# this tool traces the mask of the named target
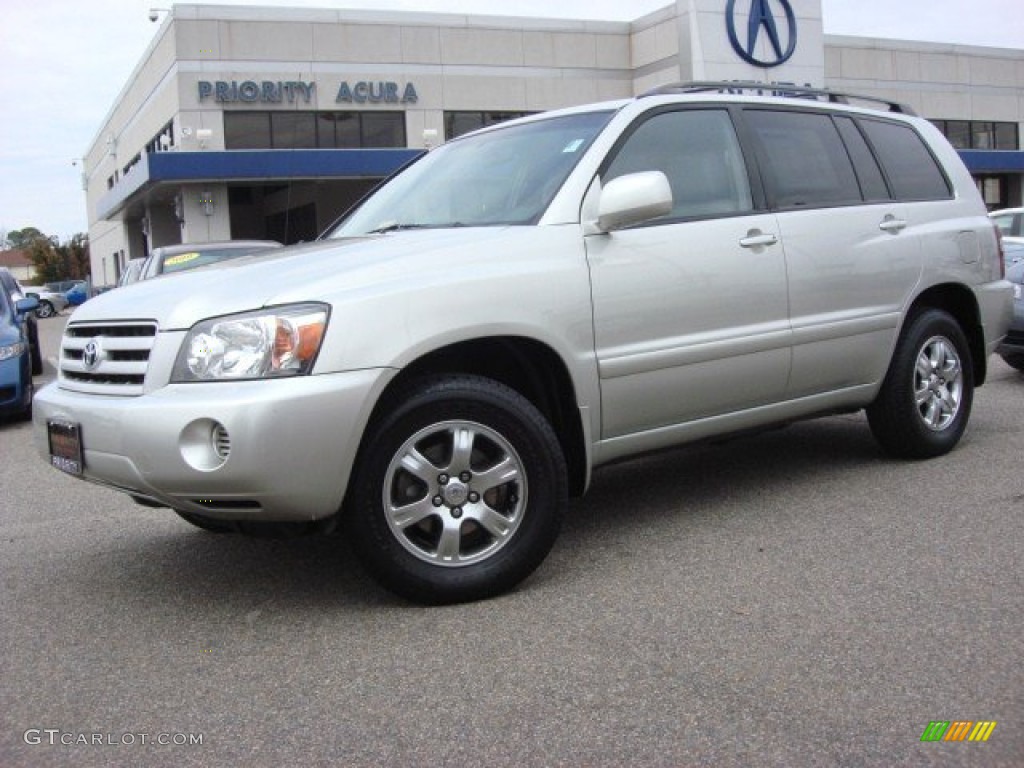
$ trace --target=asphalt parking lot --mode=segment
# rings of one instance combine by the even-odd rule
[[[275,540],[212,535],[193,528],[166,511],[141,508],[120,494],[64,477],[34,453],[29,424],[0,424],[0,568],[3,573],[0,766],[836,766],[1024,766],[1024,474],[1024,377],[993,357],[989,384],[978,391],[969,433],[954,454],[931,462],[902,463],[881,456],[861,415],[825,419],[727,443],[700,445],[600,470],[588,497],[573,504],[563,535],[545,564],[514,593],[487,602],[444,608],[413,607],[382,591],[362,573],[344,542],[327,538]],[[931,721],[996,721],[988,742],[921,742]],[[44,352],[53,356],[65,317],[42,321]]]

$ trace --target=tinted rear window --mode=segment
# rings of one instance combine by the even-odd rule
[[[917,132],[907,125],[863,119],[861,123],[884,169],[896,199],[905,201],[950,199],[951,195],[950,187],[939,165]]]
[[[883,201],[891,199],[881,170],[868,145],[851,118],[843,117],[838,117],[834,119],[852,160],[859,181],[864,199],[868,201]]]
[[[747,110],[748,122],[760,141],[760,163],[766,170],[775,205],[780,208],[838,205],[862,202],[861,191],[850,159],[836,127],[828,115],[790,111],[757,110]]]

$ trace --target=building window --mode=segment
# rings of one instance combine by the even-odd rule
[[[174,138],[173,121],[169,121],[153,138],[146,146],[146,152],[150,154],[163,151],[168,151],[174,147]]]
[[[994,123],[995,149],[1005,149],[1016,150],[1020,148],[1018,132],[1018,127],[1017,123],[999,122]]]
[[[225,143],[226,149],[369,148],[387,147],[406,147],[405,113],[384,111],[364,112],[248,112],[238,111],[224,113]]]
[[[322,148],[360,148],[361,123],[358,113],[344,112],[323,112],[317,114],[318,146]]]
[[[389,147],[406,146],[404,113],[372,112],[359,113],[361,121],[360,146],[367,148],[385,148]]]
[[[1017,123],[1007,122],[952,120],[933,120],[932,122],[946,137],[955,149],[1008,150],[1016,150],[1020,149]]]
[[[270,116],[271,126],[271,144],[274,149],[301,149],[317,147],[317,127],[315,113],[305,112],[271,112]]]
[[[450,139],[478,129],[513,119],[533,114],[533,112],[495,112],[473,111],[446,111],[444,115],[445,131],[445,139]]]
[[[264,112],[232,112],[224,114],[225,138],[225,149],[262,149],[271,147],[270,113]]]

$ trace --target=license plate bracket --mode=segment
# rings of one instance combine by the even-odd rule
[[[80,424],[57,419],[49,419],[47,423],[51,465],[59,470],[72,475],[81,476],[84,466]]]

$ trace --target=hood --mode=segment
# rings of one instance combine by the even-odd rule
[[[376,286],[414,278],[419,274],[434,281],[439,272],[466,267],[473,262],[494,261],[499,242],[504,250],[518,238],[536,237],[538,228],[530,226],[399,231],[360,238],[321,241],[262,252],[197,269],[138,282],[104,293],[78,307],[70,322],[120,320],[156,320],[161,330],[186,330],[203,319],[277,305],[305,301],[337,302],[350,292],[364,292]]]

